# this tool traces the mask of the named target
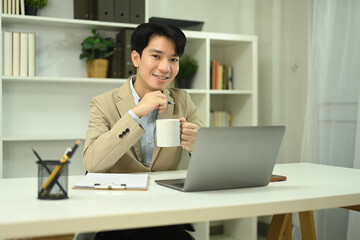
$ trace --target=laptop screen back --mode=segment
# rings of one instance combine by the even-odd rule
[[[198,191],[222,189],[263,186],[268,184],[270,180],[284,134],[285,126],[255,126],[253,127],[233,127],[211,128],[200,128],[197,135],[192,154],[183,191]]]

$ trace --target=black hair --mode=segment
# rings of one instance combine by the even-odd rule
[[[132,34],[131,39],[132,50],[134,50],[138,52],[141,57],[143,49],[147,47],[150,39],[153,35],[164,36],[169,38],[173,40],[175,44],[175,48],[176,54],[180,57],[183,55],[186,42],[186,38],[183,32],[178,28],[174,26],[170,25],[163,24],[157,23],[144,23],[137,26]]]

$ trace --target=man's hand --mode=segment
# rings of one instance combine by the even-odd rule
[[[180,118],[181,130],[180,140],[181,139],[180,145],[186,149],[187,150],[191,152],[193,148],[197,133],[199,127],[195,124],[187,122],[186,122],[185,118]]]
[[[146,93],[139,103],[131,110],[140,118],[152,112],[153,110],[158,109],[160,114],[167,106],[167,100],[165,95],[160,91],[156,91],[152,92]]]

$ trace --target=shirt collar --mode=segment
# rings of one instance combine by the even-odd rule
[[[133,84],[136,80],[136,76],[132,76],[130,79],[130,86],[134,101],[135,105],[138,104],[139,100],[140,102],[140,98],[139,96],[134,88]]]

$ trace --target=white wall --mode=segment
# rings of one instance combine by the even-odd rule
[[[182,1],[174,0],[149,0],[149,16],[178,19],[201,21],[205,22],[203,29],[203,31],[212,32],[233,33],[254,34],[254,23],[255,11],[254,7],[255,2],[252,0],[180,0]]]
[[[312,7],[312,0],[256,0],[255,32],[259,35],[259,124],[281,124],[287,127],[278,162],[299,162],[300,158],[305,110],[306,98],[311,31]]]

